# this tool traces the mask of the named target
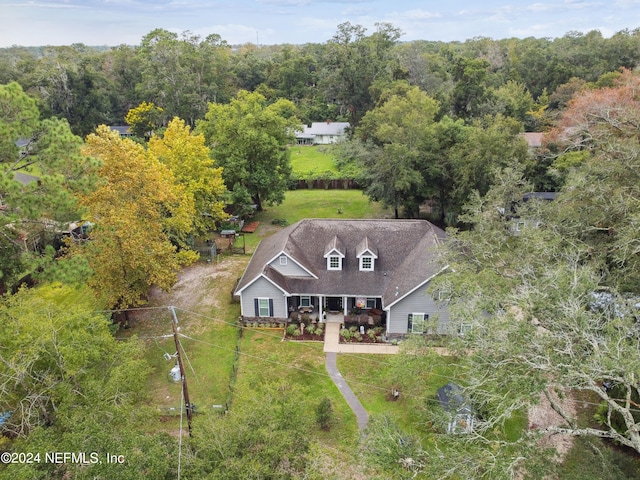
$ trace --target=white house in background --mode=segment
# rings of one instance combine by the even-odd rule
[[[335,122],[327,121],[325,122],[314,122],[309,126],[304,126],[303,131],[296,131],[296,139],[298,145],[320,145],[333,144],[345,138],[345,130],[351,125],[347,122]]]
[[[427,291],[430,281],[446,269],[438,261],[435,249],[445,239],[445,232],[425,220],[373,220],[307,219],[298,222],[265,239],[259,244],[235,290],[240,299],[242,316],[246,318],[273,318],[286,322],[292,312],[311,312],[321,320],[325,313],[347,315],[354,310],[376,311],[385,317],[387,337],[401,336],[408,333],[448,332],[449,316],[443,298],[432,297]]]

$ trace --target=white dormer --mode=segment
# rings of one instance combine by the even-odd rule
[[[365,237],[360,243],[357,248],[357,257],[359,261],[359,271],[375,271],[375,261],[378,257],[378,249],[368,237]]]
[[[342,270],[343,262],[344,257],[345,259],[345,248],[343,243],[336,235],[325,248],[324,258],[326,258],[327,262],[327,270],[333,270],[337,271]]]

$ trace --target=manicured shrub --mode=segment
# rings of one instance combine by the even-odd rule
[[[298,331],[297,327],[294,325],[288,325],[286,328],[286,334],[290,336],[294,336],[294,332]]]
[[[350,341],[353,336],[353,332],[349,329],[344,328],[340,330],[340,336],[344,338],[345,341]]]

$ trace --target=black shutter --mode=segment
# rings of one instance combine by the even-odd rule
[[[412,331],[412,324],[413,316],[412,314],[408,314],[408,333],[411,333]]]
[[[254,301],[255,312],[255,316],[257,317],[261,316],[259,314],[259,302],[258,298],[255,298]]]
[[[273,299],[269,299],[269,316],[272,317],[273,317]]]

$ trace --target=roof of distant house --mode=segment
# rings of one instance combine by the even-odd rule
[[[32,175],[21,172],[15,172],[14,175],[14,179],[23,185],[27,185],[31,183],[40,181],[40,177]]]
[[[530,199],[546,200],[549,201],[555,200],[557,193],[558,192],[530,192],[523,195],[523,200],[526,201]]]
[[[304,129],[302,132],[298,132],[305,136],[310,135],[344,135],[346,129],[350,126],[349,122],[334,122],[329,121],[325,122],[314,122],[309,126],[304,125]]]
[[[108,127],[112,130],[117,132],[121,135],[124,136],[128,136],[133,134],[131,131],[129,126],[125,125],[116,125]]]
[[[534,148],[536,148],[542,146],[542,140],[544,133],[536,132],[526,132],[522,134],[522,135],[528,143],[529,147]]]

